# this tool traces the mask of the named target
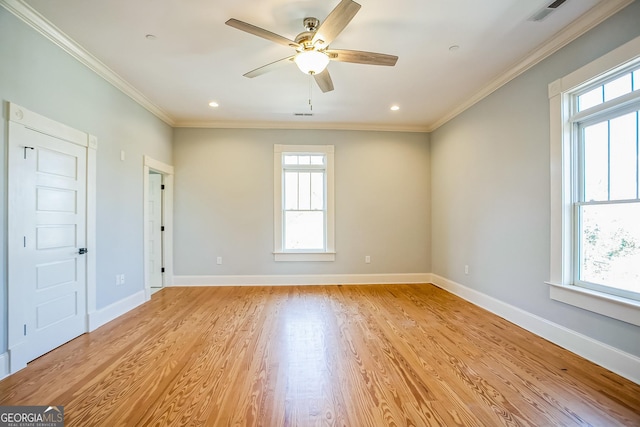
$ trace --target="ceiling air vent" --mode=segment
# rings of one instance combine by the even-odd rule
[[[565,0],[556,0],[551,3],[531,17],[529,20],[535,22],[539,22],[546,18],[550,14],[553,12],[564,3],[567,1]]]
[[[313,113],[294,113],[294,116],[302,117],[306,117],[313,116]]]

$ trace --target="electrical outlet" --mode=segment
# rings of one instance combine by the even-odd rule
[[[368,256],[365,256],[365,263],[369,264],[371,261],[371,260],[370,256],[366,255]]]
[[[467,265],[465,265],[464,272],[465,270],[465,275],[468,275],[469,273],[469,266]]]
[[[123,285],[125,284],[125,274],[121,274],[120,284]]]
[[[216,260],[217,265],[222,265],[223,261],[222,262],[222,257],[220,256],[218,256]]]

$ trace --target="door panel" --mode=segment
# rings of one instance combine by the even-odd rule
[[[77,158],[72,154],[63,153],[51,150],[41,147],[37,153],[37,172],[41,174],[56,175],[68,178],[77,179],[78,166],[77,163]]]
[[[36,289],[43,289],[54,286],[61,285],[77,280],[77,259],[69,259],[40,265],[36,266]]]
[[[38,250],[67,248],[76,246],[76,227],[73,225],[66,225],[62,224],[58,225],[36,226],[36,246]]]
[[[36,308],[36,326],[39,330],[53,325],[63,320],[73,317],[77,314],[77,293],[71,292],[58,298],[41,302]]]
[[[76,192],[72,190],[64,190],[49,188],[37,188],[37,192],[36,197],[37,205],[36,209],[40,212],[62,212],[71,213],[76,212],[77,207],[76,198]]]

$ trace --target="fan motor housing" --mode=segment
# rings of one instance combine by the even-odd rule
[[[302,46],[306,49],[312,47],[311,42],[315,34],[315,32],[302,32],[295,38],[295,42]]]
[[[302,46],[302,50],[306,50],[313,49],[312,40],[316,33],[317,28],[319,24],[319,19],[312,17],[308,17],[303,19],[303,24],[306,30],[296,36],[295,41],[298,44]]]
[[[305,17],[303,21],[303,25],[306,30],[310,32],[315,32],[317,29],[319,24],[319,20],[317,18],[311,17]]]

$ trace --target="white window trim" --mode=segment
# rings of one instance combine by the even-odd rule
[[[635,61],[640,62],[640,38],[639,36],[568,75],[549,84],[550,116],[550,253],[550,277],[547,283],[550,287],[550,298],[559,301],[632,324],[640,326],[640,302],[608,294],[579,287],[573,284],[572,257],[572,199],[572,176],[575,172],[572,168],[572,125],[569,120],[570,114],[570,94],[578,90],[582,86],[596,78],[605,78],[621,66]]]
[[[334,194],[334,145],[288,145],[274,144],[274,261],[324,262],[335,261],[335,229],[334,206],[335,199]],[[300,251],[290,252],[284,250],[283,233],[282,225],[283,221],[282,198],[282,152],[315,153],[323,153],[326,157],[326,238],[326,251]]]

